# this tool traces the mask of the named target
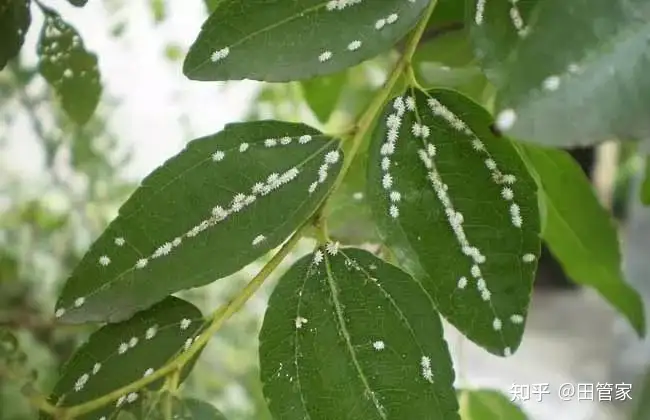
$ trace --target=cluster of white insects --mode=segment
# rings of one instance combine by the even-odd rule
[[[132,268],[136,270],[144,269],[154,260],[169,255],[175,248],[180,247],[184,240],[195,237],[210,228],[220,223],[251,205],[259,198],[268,195],[277,189],[288,184],[298,176],[300,171],[297,167],[293,167],[282,173],[271,173],[266,180],[259,181],[252,186],[250,193],[235,193],[229,205],[225,207],[218,205],[212,208],[209,216],[202,220],[182,235],[164,243],[155,249],[149,256],[139,258]],[[337,149],[328,151],[324,156],[324,162],[321,166],[318,173],[319,179],[309,186],[309,193],[313,193],[327,178],[329,169],[340,160],[340,153]],[[279,138],[268,138],[264,140],[263,147],[268,148],[287,146],[293,143],[294,137],[287,136]],[[226,158],[226,153],[222,150],[216,150],[211,154],[211,159],[216,165]],[[107,255],[101,255],[98,259],[98,264],[103,267],[111,265],[111,258]],[[309,143],[314,138],[310,135],[306,134],[297,137],[297,142],[302,145]],[[252,246],[258,246],[266,240],[265,235],[260,234],[251,239]],[[246,153],[252,146],[248,143],[241,143],[238,149],[239,153]],[[122,247],[127,243],[124,237],[116,237],[113,243],[118,247]],[[74,307],[79,309],[85,302],[85,297],[80,297],[74,300]],[[55,314],[57,318],[63,316],[66,311],[63,307],[57,309]]]
[[[490,302],[492,295],[481,272],[480,265],[485,263],[487,259],[476,246],[471,244],[463,228],[464,218],[461,212],[456,210],[448,193],[448,186],[443,182],[434,162],[437,152],[435,145],[426,141],[431,134],[429,127],[419,122],[414,122],[410,129],[412,135],[422,140],[423,146],[418,152],[418,157],[427,170],[429,180],[439,201],[443,207],[449,224],[464,255],[472,258],[471,278],[475,279],[477,289],[483,301]],[[469,138],[474,151],[483,155],[486,168],[490,171],[491,179],[501,187],[501,197],[508,205],[512,225],[517,228],[522,228],[523,222],[520,207],[515,201],[513,186],[517,180],[513,174],[505,174],[500,171],[496,162],[483,143],[469,127],[466,123],[435,98],[428,98],[427,104],[433,115],[440,117],[453,128]],[[380,167],[383,173],[381,183],[387,195],[389,203],[388,212],[391,218],[399,218],[399,204],[402,195],[395,189],[395,179],[390,170],[392,164],[391,157],[395,152],[403,117],[406,111],[416,111],[416,100],[412,97],[397,97],[393,103],[394,112],[388,115],[385,122],[387,129],[386,138],[380,149],[381,158]],[[503,324],[501,319],[495,314],[492,325],[494,331],[501,331]],[[469,283],[468,277],[462,276],[457,283],[458,289],[465,289]],[[535,254],[527,253],[521,257],[524,263],[531,263],[535,261]],[[522,315],[513,315],[510,319],[513,324],[523,323]],[[504,355],[510,355],[510,348],[505,348]]]
[[[394,182],[394,178],[390,171],[392,163],[391,156],[395,153],[397,140],[399,139],[399,132],[402,122],[402,118],[406,111],[415,111],[415,99],[411,97],[407,97],[405,101],[402,97],[397,97],[393,104],[395,112],[388,115],[386,122],[388,128],[385,142],[382,144],[380,152],[382,156],[381,164],[381,168],[383,172],[382,181],[382,186],[386,191],[391,203],[388,210],[389,214],[392,218],[398,218],[400,214],[398,204],[402,199],[401,194],[397,190],[393,189]],[[429,128],[418,123],[412,130],[414,135],[424,138],[429,136]],[[435,147],[429,150],[435,154]]]
[[[82,391],[92,376],[97,375],[102,368],[102,363],[96,361],[93,365],[89,373],[83,373],[75,382],[73,386],[73,391],[78,392]],[[140,340],[137,336],[133,336],[117,346],[116,353],[118,356],[126,353],[137,346]],[[125,403],[134,403],[139,397],[138,392],[132,392],[127,394],[120,396],[115,405],[117,409]],[[159,327],[156,323],[147,328],[144,334],[144,339],[148,341],[156,337]],[[193,321],[188,318],[183,318],[178,324],[180,331],[187,331]],[[143,377],[147,377],[154,373],[154,368],[148,368],[143,372]],[[187,340],[184,347],[186,351],[189,347],[187,341],[191,345],[199,336],[192,337]]]
[[[330,168],[338,162],[340,158],[340,152],[337,150],[332,150],[325,154],[323,162],[319,168],[318,175],[318,179],[310,184],[308,191],[310,195],[315,192],[319,185],[324,183],[327,180]]]
[[[527,36],[529,32],[529,27],[525,25],[520,11],[518,6],[519,0],[509,0],[510,4],[509,15],[512,23],[519,36],[523,38]],[[477,0],[474,18],[476,25],[481,26],[484,21],[484,16],[487,0]]]

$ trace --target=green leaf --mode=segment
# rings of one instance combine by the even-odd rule
[[[39,56],[39,70],[41,74],[54,89],[64,110],[72,120],[81,125],[85,124],[93,114],[99,102],[102,90],[96,55],[86,50],[83,42],[76,29],[67,23],[54,11],[43,7],[45,15],[45,20],[37,48],[37,52]]]
[[[303,95],[307,103],[318,119],[322,123],[326,123],[336,108],[340,97],[345,87],[347,79],[347,70],[330,75],[317,77],[302,81],[301,84]]]
[[[92,246],[67,281],[57,304],[57,311],[63,322],[119,321],[175,292],[204,285],[236,272],[279,245],[314,213],[333,184],[343,161],[338,142],[305,125],[274,121],[229,124],[220,133],[191,141],[185,149],[146,177],[142,184],[121,208],[118,216]]]
[[[220,2],[222,0],[204,0],[204,3],[208,14],[211,14],[216,8]]]
[[[645,174],[644,179],[641,186],[641,196],[640,196],[642,204],[647,205],[645,206],[650,206],[650,156],[646,158],[645,167]]]
[[[0,0],[0,41],[0,71],[6,66],[7,62],[17,56],[24,42],[26,33],[31,23],[30,0]]]
[[[440,30],[446,31],[463,24],[467,6],[465,1],[451,0],[438,0],[433,14],[427,26],[427,31],[425,32],[425,36],[429,29],[435,28],[439,31]]]
[[[82,7],[86,5],[88,1],[89,0],[68,0],[68,2],[74,6],[78,7]]]
[[[440,319],[430,298],[417,281],[399,269],[360,249],[338,249],[337,244],[329,243],[327,247],[300,259],[280,280],[270,299],[260,335],[260,359],[263,390],[274,418],[290,419],[416,419],[435,418],[441,420],[458,419],[458,405],[453,388],[454,374]]]
[[[462,420],[527,420],[526,414],[499,391],[479,389],[479,390],[459,390],[461,410],[460,411]]]
[[[143,408],[143,413],[139,418],[145,420],[167,420],[165,413],[165,399],[172,398],[171,405],[172,409],[171,414],[171,418],[175,420],[226,420],[226,417],[209,403],[199,400],[191,398],[180,398],[175,396],[171,396],[167,393],[162,393],[162,395],[156,397],[156,404],[152,407]]]
[[[133,318],[120,323],[106,325],[91,335],[88,341],[77,351],[63,368],[61,374],[49,400],[63,407],[78,405],[98,398],[138,380],[162,367],[180,352],[184,351],[200,333],[204,325],[202,314],[195,306],[183,300],[173,297],[169,297],[147,310],[136,314]],[[82,419],[98,419],[105,415],[108,419],[119,409],[136,410],[140,402],[142,393],[131,393],[122,397],[99,410],[77,418]],[[146,386],[147,391],[161,388],[164,382],[164,377]],[[181,380],[187,376],[193,366],[192,363],[186,366],[181,376]]]
[[[413,89],[405,96],[400,96],[387,106],[375,131],[368,166],[368,195],[381,235],[402,265],[418,279],[435,300],[438,310],[467,337],[493,354],[509,356],[520,345],[540,248],[538,206],[535,183],[509,140],[495,136],[490,129],[492,121],[488,113],[469,99],[453,91],[438,89],[425,92]]]
[[[507,0],[480,0],[468,19],[478,57],[482,59],[488,75],[499,91],[497,104],[499,127],[508,134],[523,140],[557,146],[571,146],[593,144],[614,138],[647,138],[650,134],[650,121],[647,117],[647,110],[650,106],[650,80],[645,76],[650,70],[650,62],[647,58],[647,40],[650,35],[650,8],[645,0],[579,0],[568,3],[562,0],[512,2]],[[476,18],[482,14],[473,12],[483,9],[482,20]]]
[[[291,1],[263,0],[223,0],[203,25],[185,60],[183,72],[191,80],[216,81],[249,79],[276,82],[308,79],[315,76],[336,73],[388,50],[414,27],[429,2],[428,0],[384,0],[377,2],[366,0],[340,1],[309,0]]]
[[[167,17],[167,8],[165,0],[149,0],[149,5],[154,21],[154,23],[159,24],[165,21]]]
[[[521,144],[520,149],[532,165],[538,175],[540,192],[545,196],[547,219],[543,237],[549,248],[562,265],[567,275],[577,283],[593,287],[613,306],[625,316],[640,336],[645,334],[645,321],[643,303],[637,292],[625,281],[621,269],[621,259],[616,228],[611,217],[599,202],[588,179],[580,167],[567,152]]]

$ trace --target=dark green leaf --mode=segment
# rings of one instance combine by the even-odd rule
[[[446,32],[460,25],[463,25],[466,11],[466,1],[450,0],[438,0],[433,14],[427,26],[427,30],[424,36],[426,37],[428,32],[432,29],[437,30],[438,34],[441,31]]]
[[[100,397],[138,380],[160,368],[189,346],[202,330],[203,320],[201,312],[192,304],[174,297],[169,297],[147,310],[136,314],[132,319],[116,324],[110,324],[101,328],[76,352],[65,366],[50,398],[54,402],[63,407],[77,405]],[[103,416],[109,418],[119,409],[136,409],[140,401],[141,393],[132,393],[121,397],[116,401],[79,419],[98,419]],[[151,390],[159,389],[163,384],[164,378],[150,384],[146,389]],[[180,379],[184,379],[190,372],[192,364],[186,366]]]
[[[88,1],[89,0],[68,0],[71,5],[78,7],[82,7],[86,5]]]
[[[439,420],[458,419],[458,406],[453,388],[454,374],[440,319],[430,298],[417,281],[399,269],[360,249],[338,249],[337,244],[329,243],[327,247],[300,259],[280,280],[270,299],[260,336],[261,377],[271,413],[278,419],[417,419],[434,418]]]
[[[375,131],[368,166],[368,185],[369,199],[381,234],[400,262],[419,280],[434,299],[439,311],[467,337],[492,353],[507,356],[517,349],[521,340],[540,248],[538,207],[535,183],[509,140],[494,135],[490,129],[492,121],[488,113],[472,101],[453,91],[438,89],[426,92],[415,90],[397,98],[388,105]]]
[[[478,0],[476,10],[483,10],[482,19],[478,18],[482,13],[471,13],[467,23],[472,26],[472,36],[478,55],[482,60],[489,76],[499,91],[496,109],[500,111],[497,120],[502,131],[523,140],[559,146],[567,146],[593,144],[612,138],[647,138],[650,134],[650,121],[647,117],[647,110],[650,106],[650,80],[646,76],[650,69],[647,53],[648,39],[650,35],[650,4],[644,0],[578,0],[569,2],[558,0],[513,2],[508,0]]]
[[[460,397],[459,398],[461,407],[460,412],[462,420],[527,420],[525,413],[500,392],[495,390],[482,390],[459,390]]]
[[[42,75],[54,89],[64,110],[72,120],[81,125],[85,124],[93,114],[99,102],[102,90],[96,55],[86,50],[83,42],[75,28],[63,21],[57,13],[50,9],[44,9],[45,20],[37,48],[39,59],[39,70]]]
[[[641,186],[641,201],[645,206],[650,206],[650,156],[646,158],[645,167],[645,174],[644,179]]]
[[[234,273],[279,245],[315,212],[336,178],[343,160],[336,141],[305,125],[274,121],[229,124],[220,133],[192,141],[180,154],[169,160],[145,179],[142,184],[121,208],[118,216],[95,243],[74,271],[65,286],[57,304],[57,311],[63,322],[119,321],[177,291],[200,286]]]
[[[200,400],[189,398],[180,398],[164,393],[160,396],[156,396],[156,404],[152,407],[147,407],[140,419],[145,420],[167,420],[165,413],[165,399],[172,398],[172,405],[171,418],[175,420],[226,420],[225,416],[209,403]]]
[[[26,33],[31,23],[30,4],[30,0],[0,0],[0,70],[3,69],[9,60],[17,56],[24,42]]]
[[[625,280],[621,271],[621,259],[616,228],[611,217],[598,201],[588,179],[580,167],[566,151],[521,145],[520,149],[537,172],[540,185],[540,191],[544,194],[547,213],[547,222],[543,233],[543,237],[551,251],[560,262],[568,276],[578,283],[593,287],[620,312],[624,315],[639,334],[643,336],[645,329],[645,321],[643,304],[638,294]]]
[[[339,98],[346,84],[347,78],[347,71],[341,72],[326,76],[321,76],[306,80],[301,83],[304,97],[309,106],[321,123],[326,123],[337,106]]]
[[[414,27],[429,2],[428,0],[384,0],[380,2],[365,0],[341,1],[308,0],[294,1],[260,0],[222,0],[203,26],[185,61],[183,71],[189,79],[210,81],[250,79],[277,82],[307,79],[317,76],[334,73],[357,64],[388,50]]]
[[[207,10],[208,14],[210,14],[214,11],[221,0],[204,0],[204,3]]]

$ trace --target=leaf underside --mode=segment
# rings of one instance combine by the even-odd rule
[[[650,70],[650,59],[647,53],[647,41],[650,34],[650,3],[644,0],[579,0],[568,3],[562,0],[532,1],[478,0],[468,18],[477,55],[481,60],[488,76],[498,89],[497,107],[506,133],[522,140],[557,146],[570,146],[594,144],[613,138],[648,138],[650,134],[650,121],[647,117],[647,110],[650,106],[650,79],[646,76]]]
[[[79,348],[63,368],[59,379],[49,400],[63,407],[68,407],[91,401],[136,381],[162,367],[176,355],[186,349],[203,329],[203,318],[201,313],[193,304],[174,297],[169,297],[145,311],[137,313],[134,317],[125,322],[104,326],[90,336],[89,340]],[[77,418],[92,420],[105,416],[109,418],[120,410],[138,410],[143,398],[143,392],[125,395],[98,410]],[[165,379],[160,379],[147,386],[145,392],[162,388]],[[196,358],[185,367],[181,375],[181,380],[188,376]]]
[[[538,207],[535,183],[509,140],[494,135],[490,129],[492,121],[488,113],[470,100],[455,92],[441,89],[426,91],[410,89],[405,96],[398,97],[387,106],[373,136],[368,167],[368,195],[381,235],[404,267],[420,280],[435,301],[439,311],[467,337],[493,354],[508,356],[518,348],[522,337],[540,248]]]
[[[416,419],[458,419],[458,406],[453,388],[454,374],[440,319],[429,296],[415,280],[397,267],[388,264],[364,250],[347,248],[330,255],[323,248],[300,259],[280,280],[270,299],[260,336],[260,359],[263,390],[274,418],[281,419]]]
[[[249,79],[276,82],[300,80],[337,72],[371,58],[389,49],[414,27],[427,5],[429,0],[383,0],[379,2],[371,0],[335,1],[319,0],[283,1],[270,0],[222,0],[203,26],[184,63],[183,72],[190,80],[217,81]]]
[[[97,56],[86,49],[82,40],[76,29],[61,19],[57,13],[50,9],[45,9],[45,20],[37,48],[39,59],[38,69],[41,74],[53,88],[60,102],[63,109],[70,118],[78,124],[83,125],[88,121],[96,109],[100,99],[102,90]]]
[[[314,213],[337,177],[343,158],[336,141],[305,125],[271,121],[231,124],[217,134],[192,141],[180,154],[169,160],[145,179],[142,184],[121,208],[118,216],[93,245],[67,281],[57,304],[57,314],[63,322],[119,321],[177,291],[200,286],[234,273],[279,245]]]
[[[592,185],[580,167],[567,152],[528,145],[520,145],[520,149],[537,174],[547,210],[547,221],[543,234],[543,238],[554,255],[562,265],[567,275],[577,283],[593,287],[620,312],[626,317],[638,334],[645,335],[645,319],[643,303],[639,295],[626,281],[623,274],[619,242],[616,227],[610,214],[602,207],[595,194]]]
[[[26,33],[31,23],[30,0],[3,0],[0,4],[0,71],[6,66],[7,62],[17,56],[24,42]]]

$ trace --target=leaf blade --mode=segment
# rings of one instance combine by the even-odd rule
[[[144,311],[137,313],[133,318],[120,323],[106,325],[91,335],[88,341],[80,347],[62,369],[61,375],[50,397],[51,401],[62,407],[69,407],[93,400],[149,375],[166,364],[174,356],[188,347],[202,330],[204,321],[201,313],[194,305],[172,296]],[[135,409],[141,402],[141,393],[132,393],[121,397],[117,401],[78,418],[85,419],[94,419],[103,416],[109,417],[118,411]],[[146,390],[156,390],[163,386],[164,380],[160,379],[147,386]],[[181,380],[185,379],[193,366],[192,362],[182,371]]]
[[[371,4],[360,0],[343,2],[339,1],[305,0],[298,2],[277,2],[266,0],[223,0],[203,25],[184,62],[183,73],[192,80],[212,81],[249,79],[276,82],[299,80],[337,72],[371,58],[388,49],[413,28],[426,7],[428,0],[403,1],[399,0],[389,0]]]
[[[63,322],[116,321],[177,291],[200,286],[234,273],[280,244],[314,213],[331,187],[341,167],[342,155],[338,142],[305,125],[273,121],[230,124],[219,133],[194,140],[181,152],[150,174],[121,208],[118,216],[94,244],[69,278],[57,303],[57,312]]]
[[[645,54],[646,39],[650,33],[648,22],[650,10],[645,2],[638,0],[631,1],[583,0],[569,4],[560,0],[520,2],[514,5],[504,1],[479,1],[485,6],[482,25],[475,24],[479,13],[472,13],[470,24],[476,50],[490,78],[500,91],[496,108],[502,116],[502,131],[523,141],[563,147],[596,144],[612,138],[647,138],[650,131],[645,112],[650,104],[647,93],[650,89],[650,84],[644,76],[650,66]],[[524,34],[518,36],[515,26],[519,23]]]
[[[516,151],[507,139],[497,137],[490,131],[491,119],[488,113],[470,100],[455,92],[442,89],[423,91],[413,89],[405,96],[400,96],[387,106],[373,135],[368,170],[368,192],[379,231],[402,265],[421,282],[433,298],[441,314],[471,340],[495,355],[508,356],[517,349],[521,341],[537,260],[540,252],[539,217],[535,184]]]
[[[2,70],[10,60],[17,56],[24,42],[26,33],[31,23],[30,0],[9,0],[0,4],[0,37],[3,41],[0,44],[0,70]]]
[[[61,18],[59,14],[52,10],[43,7],[45,20],[37,48],[39,59],[38,67],[40,73],[55,91],[66,114],[79,125],[84,125],[90,118],[97,107],[102,93],[101,78],[98,67],[98,60],[96,54],[87,51],[76,29]]]
[[[616,228],[611,217],[598,201],[588,180],[581,169],[566,152],[521,144],[520,148],[539,176],[540,188],[544,195],[547,209],[547,223],[542,236],[552,252],[562,265],[568,276],[578,283],[593,287],[621,313],[625,316],[639,335],[645,335],[645,320],[643,303],[637,292],[625,281],[621,268],[621,258]]]
[[[432,302],[417,282],[401,270],[382,261],[366,251],[346,248],[331,256],[321,249],[300,259],[280,280],[271,298],[260,336],[260,358],[264,390],[271,411],[276,417],[289,419],[370,418],[427,418],[434,414],[440,419],[458,419],[457,404],[453,389],[454,375],[447,346],[442,336],[442,327]],[[404,397],[404,393],[419,396],[413,399]],[[321,262],[314,264],[315,255],[320,255]]]

